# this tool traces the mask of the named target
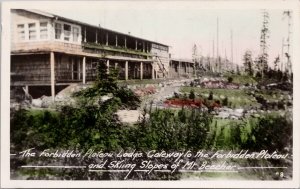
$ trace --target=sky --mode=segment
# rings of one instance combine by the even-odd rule
[[[231,61],[231,33],[232,31],[233,59],[235,63],[242,64],[242,57],[246,50],[251,50],[254,58],[260,53],[260,31],[262,27],[263,9],[255,8],[248,9],[242,8],[225,9],[213,7],[208,9],[197,2],[193,1],[184,2],[180,1],[176,3],[163,1],[144,1],[140,2],[134,1],[125,2],[117,1],[105,1],[92,7],[82,7],[81,10],[70,7],[43,9],[45,11],[69,18],[95,25],[100,25],[103,27],[125,33],[129,33],[134,36],[140,37],[159,42],[170,46],[170,51],[173,58],[192,58],[192,48],[195,43],[197,45],[199,54],[205,56],[213,56],[213,47],[215,56],[217,52],[217,18],[219,23],[219,56],[226,57]],[[273,62],[276,56],[281,55],[282,40],[287,38],[288,29],[287,18],[284,18],[283,13],[284,9],[272,9],[267,11],[269,14],[269,30],[270,30],[268,42],[269,48],[269,65]]]

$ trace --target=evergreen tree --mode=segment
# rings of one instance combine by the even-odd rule
[[[261,31],[260,43],[261,53],[258,58],[258,59],[257,63],[259,64],[258,66],[259,70],[258,70],[261,74],[262,77],[264,77],[264,73],[267,73],[268,69],[268,51],[267,53],[268,47],[267,40],[269,37],[269,25],[268,27],[269,21],[269,16],[268,12],[264,10],[263,15],[263,25]]]
[[[245,71],[248,75],[252,76],[253,74],[253,64],[252,55],[251,51],[247,50],[244,55],[244,59],[243,57],[244,63]]]
[[[278,68],[278,64],[280,61],[279,55],[275,58],[274,63],[274,70],[277,70]]]

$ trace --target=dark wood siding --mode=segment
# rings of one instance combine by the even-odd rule
[[[45,84],[49,83],[50,85],[50,55],[48,54],[37,54],[33,55],[29,55],[11,56],[11,80],[12,84],[16,84],[16,83],[20,84],[22,83],[26,84],[30,83],[33,84],[38,83]]]

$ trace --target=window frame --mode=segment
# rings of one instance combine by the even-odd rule
[[[14,32],[16,36],[14,40],[14,41],[18,43],[27,42],[34,42],[50,40],[51,34],[50,20],[45,19],[41,19],[39,20],[23,22],[16,22],[15,25],[15,32]],[[47,38],[41,38],[41,29],[48,30],[46,31],[47,35]],[[21,25],[25,26],[24,27],[23,29],[24,35],[24,39],[21,39],[20,35],[22,30],[19,29],[21,28],[17,28]],[[46,27],[41,27],[40,23],[47,23]],[[32,33],[30,32],[34,32],[35,38],[31,38]],[[34,27],[28,27],[32,24],[34,24]]]
[[[66,41],[71,42],[72,40],[72,26],[69,24],[63,24],[63,33],[64,35],[63,40]],[[65,25],[66,27],[67,25],[70,30],[65,29]],[[67,39],[69,40],[66,40]]]
[[[17,41],[20,42],[26,41],[26,24],[24,23],[20,23],[16,25],[17,35]],[[18,27],[20,26],[22,25],[24,27],[21,29]],[[23,33],[23,37],[21,37],[21,33]]]
[[[58,41],[66,43],[79,44],[81,43],[82,36],[81,35],[81,26],[61,21],[57,21],[57,20],[53,22],[54,28],[54,41]],[[69,40],[65,40],[65,31],[64,27],[65,25],[69,25],[71,29],[70,31]],[[58,40],[56,37],[56,27],[55,29],[56,24],[60,24],[61,26],[61,36]],[[74,28],[78,29],[78,35],[77,40],[74,41]]]
[[[40,22],[39,20],[39,40],[41,41],[50,39],[49,38],[49,33],[50,35],[49,28],[49,22],[45,20],[41,20]],[[42,38],[42,30],[46,30],[46,34],[45,32],[46,35],[46,38]],[[46,23],[46,26],[42,28],[41,25],[42,23]]]
[[[27,24],[28,26],[28,40],[31,41],[38,41],[38,35],[37,32],[38,34],[37,30],[38,26],[37,28],[37,23],[35,22],[31,22]],[[31,39],[31,32],[35,32],[34,33],[33,37],[34,35],[35,37]],[[30,25],[34,25],[34,27],[32,28],[30,28]]]
[[[57,22],[55,22],[54,25],[54,39],[57,40],[62,40],[63,32],[63,23]],[[57,36],[57,31],[56,33],[57,29],[56,25],[60,25],[60,28],[57,28],[60,30],[60,34],[59,38],[55,37]]]
[[[78,43],[79,41],[80,43],[80,27],[78,26],[72,26],[72,30],[71,28],[72,32],[72,42]],[[77,34],[77,38],[75,41],[75,34]],[[75,33],[74,29],[77,29],[77,33]]]

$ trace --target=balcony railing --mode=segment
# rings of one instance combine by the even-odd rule
[[[149,52],[144,52],[137,50],[130,49],[118,46],[109,46],[100,44],[92,43],[82,43],[82,46],[85,48],[89,48],[103,50],[117,52],[131,54],[143,56],[151,56],[153,55]]]

